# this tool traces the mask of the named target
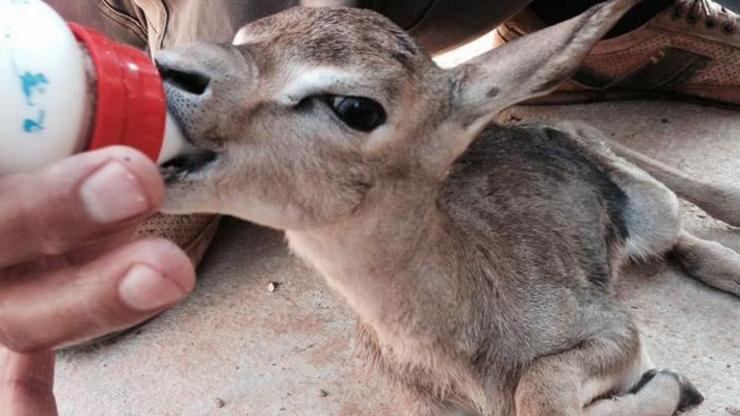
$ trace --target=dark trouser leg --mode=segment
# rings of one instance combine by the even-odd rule
[[[386,15],[412,34],[426,50],[436,52],[462,43],[491,30],[529,4],[532,0],[410,0],[406,1],[388,0],[212,0],[208,2],[193,0],[161,0],[142,2],[144,9],[137,7],[132,0],[112,0],[105,2],[98,0],[47,0],[67,18],[92,26],[121,40],[142,47],[147,44],[146,36],[166,30],[160,43],[148,38],[149,44],[156,43],[155,48],[170,47],[195,40],[224,42],[229,41],[241,26],[258,18],[296,4],[323,5],[341,5],[370,8]],[[160,19],[162,10],[166,11],[166,23]],[[146,27],[148,23],[158,27]]]
[[[470,40],[491,30],[528,5],[532,0],[411,0],[407,1],[387,0],[365,0],[365,7],[373,9],[382,13],[389,17],[402,27],[410,32],[425,49],[431,52],[436,52],[450,48]],[[555,0],[558,4],[561,0]]]
[[[535,13],[549,25],[558,23],[575,16],[583,12],[592,6],[601,2],[600,0],[570,0],[566,2],[554,0],[535,0],[532,4],[532,8]],[[656,14],[666,9],[674,4],[674,0],[653,0],[640,3],[635,8],[625,15],[615,27],[607,36],[607,38],[617,36],[624,34],[641,26],[649,20]]]
[[[147,30],[141,22],[144,20],[139,9],[135,5],[132,0],[113,0],[105,2],[97,0],[44,0],[67,20],[91,27],[121,42],[143,49],[147,47]]]
[[[719,0],[718,3],[721,4],[727,8],[737,13],[740,13],[740,0]]]
[[[532,4],[533,11],[548,24],[554,24],[575,16],[603,0],[571,0],[567,1],[551,0],[534,0]],[[646,1],[638,5],[621,20],[614,29],[607,36],[607,38],[621,35],[638,28],[648,21],[656,14],[666,9],[674,4],[675,0],[654,0],[650,1]],[[740,0],[716,0],[716,2],[736,12],[740,12]]]

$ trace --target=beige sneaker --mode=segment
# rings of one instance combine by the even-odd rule
[[[579,71],[554,94],[535,100],[535,104],[559,104],[634,98],[677,98],[717,103],[740,108],[740,16],[709,0],[676,0],[674,5],[654,17],[639,29],[617,37],[601,41],[587,57]],[[544,23],[528,8],[499,27],[496,34],[496,43],[501,44],[544,27]]]
[[[198,215],[176,216],[171,215],[157,214],[138,228],[137,233],[140,237],[156,237],[165,238],[174,242],[186,252],[195,266],[200,263],[218,228],[221,216],[207,215]]]

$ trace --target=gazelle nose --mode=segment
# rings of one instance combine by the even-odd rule
[[[156,63],[163,81],[170,86],[178,89],[186,93],[197,95],[202,95],[207,91],[212,79],[209,76],[197,71],[173,67],[161,62],[158,59]]]
[[[172,49],[159,51],[154,57],[164,84],[168,109],[170,113],[178,122],[183,132],[193,143],[207,148],[215,145],[208,141],[214,138],[231,137],[235,123],[224,123],[225,115],[235,114],[242,109],[244,98],[250,95],[253,76],[249,65],[239,50],[229,45],[202,43],[195,43]]]

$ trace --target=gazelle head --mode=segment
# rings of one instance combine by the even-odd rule
[[[409,36],[383,16],[367,10],[336,8],[294,8],[243,27],[231,45],[197,44],[160,53],[156,59],[164,77],[171,110],[198,151],[174,161],[164,168],[168,187],[166,210],[173,213],[204,212],[229,214],[275,228],[297,230],[326,225],[393,200],[394,196],[433,195],[453,163],[499,111],[524,100],[548,93],[575,70],[585,54],[637,0],[618,0],[598,5],[581,16],[506,45],[452,70],[441,70]]]

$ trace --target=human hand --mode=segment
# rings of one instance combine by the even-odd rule
[[[6,415],[56,415],[51,387],[53,379],[54,348],[91,339],[132,326],[153,316],[185,297],[194,288],[195,276],[192,264],[181,250],[166,240],[150,239],[131,242],[137,225],[157,210],[164,196],[162,179],[154,164],[137,151],[120,146],[70,157],[36,173],[0,177],[0,407]]]

